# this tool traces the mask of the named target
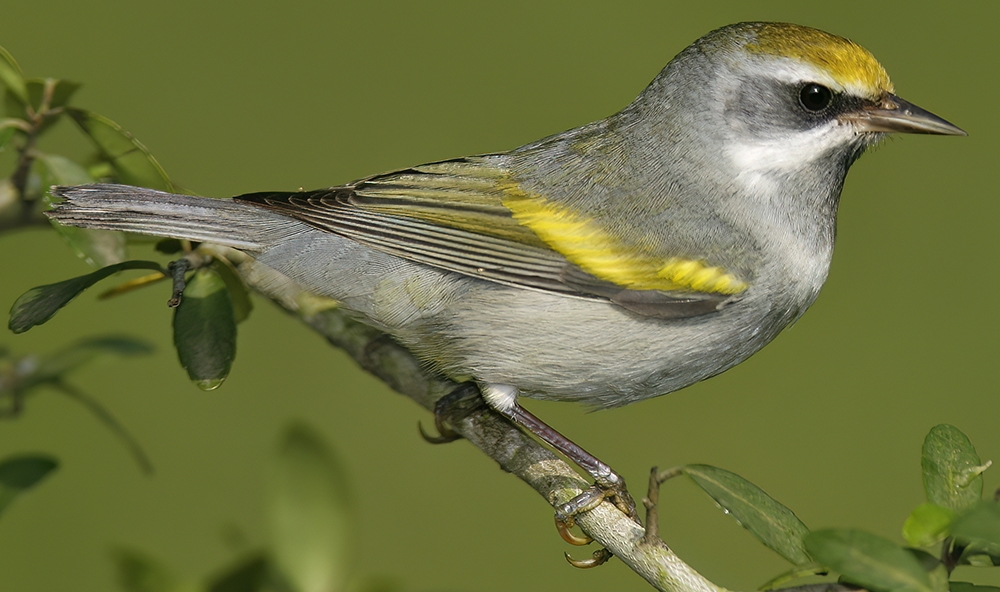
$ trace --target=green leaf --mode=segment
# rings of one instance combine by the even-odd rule
[[[29,79],[25,81],[29,102],[35,113],[43,116],[36,129],[36,133],[41,133],[47,130],[60,119],[64,111],[63,109],[76,91],[80,88],[80,84],[72,81],[48,78],[50,79]],[[31,119],[29,112],[25,109],[23,114],[26,119]],[[16,115],[17,111],[11,111],[7,114]]]
[[[58,466],[56,459],[45,455],[25,455],[23,456],[9,457],[0,462],[0,514],[19,495],[36,485]]]
[[[8,92],[19,101],[21,105],[28,105],[28,95],[23,74],[18,64],[8,50],[0,46],[0,80],[6,88]]]
[[[163,169],[146,147],[116,123],[98,114],[78,108],[67,107],[67,112],[96,146],[104,159],[114,167],[120,182],[129,184],[172,192],[177,192]]]
[[[958,516],[952,524],[951,533],[955,540],[955,547],[961,550],[959,564],[979,566],[1000,566],[1000,508],[996,502],[990,501],[984,501]]]
[[[904,550],[912,555],[918,562],[927,574],[930,581],[932,589],[943,592],[948,589],[949,572],[943,562],[937,557],[923,550],[907,547]]]
[[[982,497],[983,482],[980,475],[986,467],[982,465],[980,458],[968,437],[957,428],[947,424],[941,424],[931,429],[923,444],[921,461],[925,493],[928,501],[939,506],[959,512],[975,505]]]
[[[932,585],[929,575],[916,557],[903,548],[881,537],[858,530],[842,529],[824,529],[811,532],[805,536],[805,548],[818,562],[841,574],[852,583],[877,591],[894,592],[939,592]]]
[[[1000,592],[1000,587],[985,585],[978,585],[966,582],[961,582],[951,581],[949,587],[950,592]]]
[[[38,160],[44,164],[49,177],[43,181],[53,183],[51,184],[70,185],[77,185],[90,183],[93,181],[84,167],[67,158],[61,156],[43,153],[38,153]],[[51,195],[49,195],[47,200],[51,203]]]
[[[170,572],[163,564],[148,555],[126,548],[118,548],[113,551],[112,557],[117,568],[119,585],[127,592],[171,592],[178,589],[174,576]]]
[[[53,219],[50,219],[51,224],[76,253],[90,265],[97,268],[121,262],[126,259],[126,241],[124,233],[112,231],[88,229],[64,225]],[[86,170],[80,165],[62,156],[45,154],[39,154],[38,159],[46,173],[43,183],[46,187],[53,185],[81,185],[92,181]],[[48,208],[54,201],[50,192],[45,190],[43,200]]]
[[[1000,548],[1000,504],[993,501],[984,501],[956,517],[951,526],[951,534],[958,540],[962,541],[983,543]]]
[[[270,517],[276,567],[298,592],[319,592],[343,589],[348,575],[350,542],[349,538],[351,507],[343,467],[328,450],[317,435],[303,425],[294,425],[286,431],[279,446],[274,475]]]
[[[926,547],[941,541],[948,535],[948,528],[956,514],[951,510],[928,502],[916,507],[903,524],[903,535],[908,544],[914,547]]]
[[[688,476],[716,501],[722,508],[768,547],[795,565],[804,565],[812,561],[803,546],[803,537],[810,531],[793,512],[766,494],[763,490],[736,474],[713,466],[696,464],[683,467],[683,472]]]
[[[25,81],[30,104],[40,108],[46,91],[46,86],[51,86],[51,93],[48,105],[48,109],[54,109],[66,106],[76,91],[80,88],[81,84],[76,82],[59,79],[29,79]]]
[[[190,378],[202,390],[212,390],[220,386],[228,375],[235,355],[236,345],[236,326],[232,301],[225,283],[218,273],[210,268],[200,268],[193,276],[187,285],[180,303],[175,312],[173,324],[174,330],[174,341],[181,364],[187,371]]]
[[[22,333],[35,326],[47,322],[61,308],[82,292],[97,282],[115,273],[129,269],[151,269],[162,271],[161,265],[151,261],[131,260],[108,266],[86,275],[56,283],[32,288],[17,299],[11,309],[8,327],[15,333]]]
[[[219,259],[215,259],[212,264],[212,268],[217,271],[223,280],[230,295],[233,305],[235,321],[240,323],[247,319],[252,309],[252,303],[249,292],[247,287],[236,271],[227,260]]]
[[[979,541],[970,543],[961,549],[958,564],[982,567],[1000,566],[1000,546],[984,542]]]

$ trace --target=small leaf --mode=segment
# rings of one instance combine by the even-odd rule
[[[979,502],[981,503],[956,517],[951,525],[951,533],[957,540],[987,543],[1000,548],[1000,504],[992,501]]]
[[[1000,587],[987,585],[979,585],[966,582],[951,581],[949,585],[950,592],[1000,592]]]
[[[941,541],[948,535],[948,528],[956,514],[951,510],[928,502],[916,507],[903,524],[903,535],[908,544],[914,547],[926,547]]]
[[[348,575],[350,542],[349,537],[351,507],[343,468],[314,432],[297,424],[286,431],[280,443],[274,477],[270,516],[276,566],[297,592],[320,592],[343,589]]]
[[[62,110],[76,91],[80,88],[80,84],[72,81],[48,78],[50,79],[29,79],[25,81],[30,104],[38,114],[43,116],[36,130],[36,134],[41,133],[49,129],[64,114]],[[49,103],[43,104],[47,97]]]
[[[67,158],[56,155],[42,153],[38,153],[38,159],[45,165],[50,178],[45,180],[51,182],[51,184],[70,185],[86,184],[92,182],[91,178],[84,167]],[[49,195],[47,200],[51,203],[51,195]]]
[[[247,319],[252,309],[252,303],[248,289],[232,265],[228,260],[222,259],[215,259],[212,264],[212,268],[217,271],[224,282],[230,295],[233,305],[235,321],[240,323]]]
[[[25,456],[9,457],[0,462],[0,513],[20,494],[36,485],[58,466],[58,462],[53,457],[42,455],[23,455]]]
[[[932,586],[930,577],[916,557],[901,547],[881,537],[861,531],[845,529],[824,529],[808,533],[805,538],[805,548],[817,561],[840,573],[850,582],[873,590],[909,592],[938,592]]]
[[[28,105],[28,95],[23,74],[18,64],[8,50],[0,46],[0,80],[6,88],[9,94],[17,98],[21,105]]]
[[[126,548],[118,548],[113,551],[113,559],[117,568],[119,585],[127,592],[172,592],[178,588],[175,579],[168,569],[160,562],[145,554]]]
[[[116,123],[98,114],[78,108],[68,107],[67,112],[96,146],[104,159],[111,163],[118,176],[118,182],[167,191],[177,192],[166,173],[146,147]]]
[[[931,429],[924,442],[921,461],[925,493],[928,501],[939,506],[959,512],[975,505],[982,497],[983,482],[980,473],[985,470],[975,449],[968,437],[957,428],[947,424],[941,424]]]
[[[235,355],[236,343],[236,326],[231,298],[224,281],[217,272],[209,268],[202,268],[196,272],[188,283],[174,317],[174,341],[181,364],[187,371],[190,378],[202,390],[212,390],[220,386],[228,375]]]
[[[52,225],[78,256],[94,267],[101,267],[124,261],[126,257],[126,242],[124,233],[104,230],[96,230],[64,225],[53,219],[49,219]],[[86,170],[80,165],[62,156],[45,154],[39,154],[38,159],[47,173],[43,182],[44,186],[59,185],[81,185],[92,181]],[[45,190],[43,197],[46,206],[51,207],[54,200],[50,192]]]
[[[682,470],[719,504],[729,514],[767,546],[795,565],[805,565],[812,560],[803,547],[802,539],[810,531],[793,512],[769,496],[760,488],[734,473],[708,465],[686,465]]]
[[[159,264],[151,261],[131,260],[108,266],[86,275],[56,283],[32,288],[17,299],[11,309],[8,327],[15,333],[22,333],[35,326],[47,322],[61,308],[82,292],[97,282],[115,273],[129,269],[147,269],[162,270]]]
[[[948,589],[949,572],[943,562],[937,557],[923,550],[907,547],[904,550],[912,555],[916,559],[927,574],[930,581],[932,589],[943,592]]]
[[[95,161],[89,165],[87,170],[90,177],[103,183],[110,183],[114,182],[116,173],[114,168],[108,161]]]
[[[40,108],[44,97],[46,86],[51,86],[52,90],[48,106],[49,109],[55,109],[66,106],[71,98],[82,84],[73,81],[58,79],[29,79],[25,81],[30,104]]]
[[[996,566],[1000,566],[1000,545],[990,543],[982,541],[974,541],[966,544],[961,550],[958,564],[982,567]]]

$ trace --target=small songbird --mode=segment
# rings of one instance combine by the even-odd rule
[[[674,391],[727,370],[762,348],[812,304],[826,278],[833,250],[838,202],[849,166],[888,132],[965,135],[958,127],[896,96],[886,71],[867,50],[842,37],[794,24],[755,22],[726,26],[701,37],[675,57],[631,104],[612,116],[511,150],[420,165],[316,191],[254,193],[227,199],[200,198],[120,185],[57,187],[53,193],[63,199],[48,215],[64,224],[210,242],[239,249],[312,291],[334,299],[359,319],[387,333],[434,369],[455,380],[476,382],[489,405],[568,454],[605,486],[620,483],[620,477],[521,408],[518,396],[576,402],[599,408],[619,406]]]

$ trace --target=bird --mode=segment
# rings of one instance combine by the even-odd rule
[[[315,293],[334,299],[351,315],[391,336],[436,372],[460,382],[475,383],[489,406],[566,454],[606,489],[625,483],[612,469],[526,411],[519,397],[578,402],[594,408],[616,407],[672,392],[726,371],[761,349],[810,308],[825,281],[833,254],[838,206],[847,171],[861,155],[891,133],[966,135],[960,128],[896,95],[887,72],[870,52],[846,38],[793,23],[747,22],[721,27],[699,38],[673,58],[630,105],[608,117],[510,150],[422,164],[319,190],[258,192],[221,200],[105,183],[52,189],[58,201],[48,215],[61,224],[210,242],[240,250]]]

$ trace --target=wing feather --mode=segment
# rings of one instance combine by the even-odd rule
[[[233,198],[275,211],[368,246],[407,259],[454,272],[517,287],[555,293],[573,297],[609,301],[646,317],[677,318],[713,313],[731,297],[727,295],[692,291],[633,290],[591,275],[548,246],[534,231],[518,221],[504,204],[505,172],[490,163],[486,156],[430,164],[377,176],[332,189],[292,193],[271,192],[248,194]]]

